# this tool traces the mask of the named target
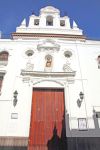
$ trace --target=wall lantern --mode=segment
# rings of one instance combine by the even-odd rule
[[[84,94],[85,93],[81,92],[79,94],[79,100],[78,98],[77,103],[78,107],[81,107],[82,102],[84,98]]]
[[[17,103],[18,99],[17,100],[18,93],[16,89],[13,94],[14,99],[13,100],[13,106],[15,107]]]
[[[98,68],[99,70],[100,68],[100,54],[97,58]]]

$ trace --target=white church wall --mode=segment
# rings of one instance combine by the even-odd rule
[[[93,106],[100,106],[100,102],[99,101],[100,97],[99,90],[99,80],[100,72],[98,68],[97,61],[98,54],[95,54],[98,52],[99,54],[100,45],[97,46],[97,45],[91,43],[89,46],[88,44],[84,46],[78,46],[78,49],[80,57],[80,65],[82,74],[82,78],[85,80],[87,80],[87,85],[85,86],[84,84],[84,89],[86,92],[88,97],[87,101],[87,105],[90,105],[91,108],[87,110],[89,111],[93,111]],[[87,90],[87,91],[85,90],[86,88]],[[85,97],[87,98],[86,95]]]
[[[66,102],[66,108],[69,114],[70,118],[70,126],[73,130],[73,128],[78,128],[78,125],[77,118],[86,117],[88,117],[88,127],[90,128],[94,128],[94,124],[92,116],[93,114],[93,106],[100,106],[100,102],[99,101],[100,97],[99,90],[99,76],[100,72],[97,66],[96,56],[97,57],[99,53],[99,44],[98,46],[94,44],[93,46],[91,42],[89,45],[85,43],[77,43],[77,45],[73,42],[65,42],[65,40],[62,44],[62,41],[58,42],[61,46],[59,51],[53,52],[41,51],[41,52],[37,50],[37,41],[30,41],[26,43],[27,42],[19,41],[10,41],[10,43],[6,41],[7,42],[0,40],[1,49],[7,48],[10,54],[8,64],[5,70],[6,70],[7,73],[5,75],[1,93],[0,100],[0,114],[4,114],[0,116],[0,122],[2,122],[0,133],[1,136],[7,135],[15,136],[13,135],[20,136],[28,136],[29,134],[30,120],[31,109],[32,95],[32,84],[29,80],[29,83],[24,83],[23,80],[23,76],[21,76],[21,70],[25,68],[28,61],[28,58],[25,53],[27,49],[32,48],[34,52],[34,53],[31,59],[31,63],[35,65],[34,66],[33,70],[36,71],[44,71],[45,63],[45,57],[47,54],[51,54],[53,58],[53,64],[52,71],[57,72],[63,71],[63,65],[66,61],[66,58],[64,56],[64,51],[69,50],[73,51],[72,52],[72,57],[70,61],[70,65],[72,69],[76,71],[75,81],[71,84],[67,84],[65,91],[68,92],[65,100]],[[82,102],[82,105],[79,109],[77,105],[77,100],[79,96],[80,91],[84,91],[85,101]],[[16,89],[18,92],[18,103],[16,107],[14,109],[13,104],[13,93]],[[45,81],[40,84],[35,85],[35,87],[47,87],[49,83]],[[56,83],[48,81],[50,82],[50,87],[61,87]],[[11,115],[13,113],[17,113],[19,118],[15,119],[11,119]],[[96,48],[96,53],[95,51]],[[4,119],[7,118],[6,120]]]
[[[9,122],[10,121],[8,121],[10,117],[10,112],[9,114],[10,111],[11,101],[7,100],[9,101],[5,100],[7,101],[1,101],[0,99],[0,123],[1,121],[0,126],[0,136],[5,136],[7,133]]]

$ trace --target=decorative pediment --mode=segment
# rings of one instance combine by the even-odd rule
[[[48,51],[46,50],[51,51],[59,51],[60,47],[61,46],[54,41],[55,40],[48,39],[44,41],[43,41],[39,44],[37,45],[37,49],[40,51],[46,51],[44,50]]]
[[[40,14],[45,13],[58,13],[59,15],[60,11],[58,9],[52,6],[49,6],[45,7],[40,10]]]

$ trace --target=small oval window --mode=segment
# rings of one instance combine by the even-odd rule
[[[34,51],[32,50],[27,50],[26,53],[27,56],[29,57],[33,55],[34,53]]]
[[[65,57],[70,58],[72,56],[72,52],[70,51],[65,51],[64,54]]]

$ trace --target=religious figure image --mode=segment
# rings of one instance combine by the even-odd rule
[[[52,58],[48,57],[47,58],[46,63],[46,67],[51,67],[52,63]]]

